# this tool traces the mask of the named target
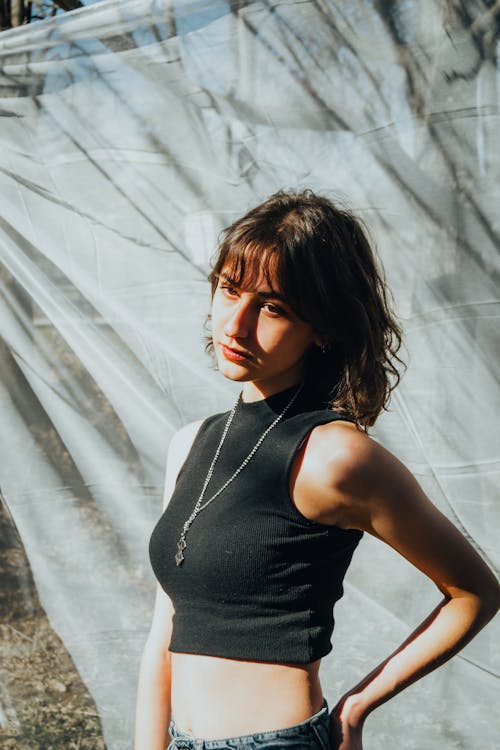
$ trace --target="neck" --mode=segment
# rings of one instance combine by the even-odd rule
[[[267,383],[263,384],[256,381],[249,381],[244,383],[242,391],[242,401],[249,403],[266,399],[277,393],[284,391],[296,385],[297,387],[302,381],[302,377],[295,376],[286,380],[282,380],[278,383],[272,384]]]

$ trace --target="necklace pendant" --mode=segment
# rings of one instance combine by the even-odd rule
[[[184,560],[184,556],[182,550],[179,549],[175,556],[175,561],[177,566],[179,567],[182,563]]]
[[[175,556],[176,566],[180,566],[184,560],[183,550],[185,549],[187,545],[185,540],[182,536],[178,541],[177,546],[177,552]]]

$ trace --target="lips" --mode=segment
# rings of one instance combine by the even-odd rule
[[[221,344],[221,350],[223,355],[227,360],[235,362],[242,362],[250,360],[251,355],[243,350],[236,349],[226,346],[228,345]]]

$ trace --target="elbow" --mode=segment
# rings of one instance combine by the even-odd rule
[[[485,626],[497,613],[500,607],[500,586],[494,575],[489,570],[486,576],[482,576],[471,585],[456,587],[444,591],[444,604],[455,602],[460,603],[460,608],[465,607],[462,612],[467,612],[474,629],[477,632]]]
[[[480,617],[484,625],[491,620],[497,613],[500,608],[500,586],[497,580],[492,575],[491,578],[487,585],[483,587],[481,591],[476,594],[478,600]]]
[[[500,586],[497,581],[494,588],[489,595],[485,596],[484,604],[484,608],[488,616],[488,620],[493,618],[497,613],[500,608]]]

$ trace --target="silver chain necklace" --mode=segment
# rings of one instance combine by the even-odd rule
[[[187,546],[186,536],[192,524],[198,515],[211,503],[218,497],[249,463],[268,434],[281,420],[294,402],[302,389],[303,384],[301,384],[282,411],[266,429],[261,435],[249,453],[239,466],[230,477],[210,498],[203,502],[206,490],[211,479],[223,445],[239,404],[241,395],[233,407],[228,417],[218,446],[213,458],[205,479],[201,493],[192,512],[184,524],[182,532],[177,545],[177,551],[175,555],[176,566],[180,566],[184,560],[184,552]]]

